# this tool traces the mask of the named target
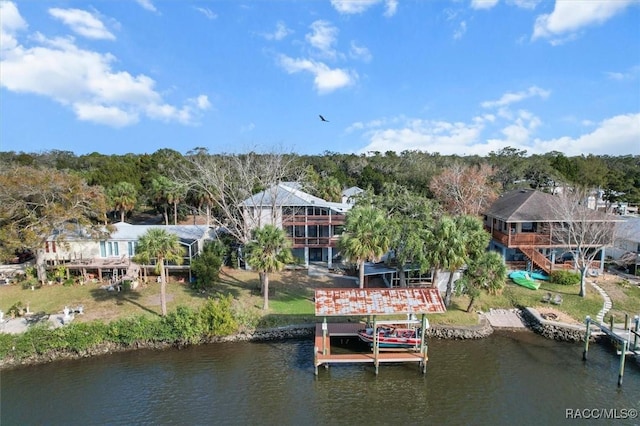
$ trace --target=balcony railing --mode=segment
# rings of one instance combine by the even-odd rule
[[[508,234],[494,229],[492,233],[493,239],[510,248],[517,247],[546,247],[561,246],[563,245],[553,239],[549,233],[518,233]]]
[[[334,237],[299,237],[291,238],[293,242],[293,248],[300,248],[309,247],[313,248],[326,247],[337,247],[338,236]]]
[[[283,225],[330,225],[343,225],[345,222],[345,217],[342,215],[287,215],[282,217],[282,221]]]

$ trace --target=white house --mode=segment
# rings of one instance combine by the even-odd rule
[[[268,224],[276,226],[284,230],[293,243],[293,255],[308,266],[310,262],[326,262],[328,267],[332,267],[333,258],[338,254],[334,250],[337,245],[337,240],[343,229],[345,220],[345,215],[354,205],[350,202],[338,203],[330,202],[302,191],[300,184],[293,182],[283,182],[264,191],[260,192],[245,200],[242,204],[245,224],[250,229],[258,228]],[[354,188],[349,188],[350,194],[357,192]],[[350,199],[349,195],[345,197],[343,193],[343,199]]]

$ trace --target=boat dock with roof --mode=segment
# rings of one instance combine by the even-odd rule
[[[373,363],[377,375],[379,364],[387,362],[419,362],[423,373],[425,373],[428,355],[425,331],[428,327],[427,314],[444,313],[446,309],[438,290],[434,288],[410,288],[388,289],[373,288],[369,289],[316,289],[315,294],[315,317],[323,317],[323,322],[316,324],[314,351],[314,369],[317,376],[319,366],[341,363]],[[327,323],[327,317],[369,317],[374,337],[371,352],[353,353],[331,353],[331,337],[357,337],[360,329],[364,328],[362,324],[353,322],[341,323]],[[377,329],[389,325],[401,325],[407,327],[419,328],[421,343],[415,347],[407,348],[380,348]],[[404,316],[408,319],[389,319],[394,316],[400,317]],[[387,319],[377,319],[381,316]]]

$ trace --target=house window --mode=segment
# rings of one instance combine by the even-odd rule
[[[129,257],[133,257],[135,254],[135,242],[131,241],[130,240],[127,244],[128,254]]]
[[[100,253],[101,257],[119,256],[119,246],[118,242],[109,242],[101,241],[100,244]]]

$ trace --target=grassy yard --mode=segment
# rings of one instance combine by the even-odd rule
[[[231,294],[235,300],[235,309],[241,318],[241,323],[247,327],[271,327],[295,323],[315,323],[313,297],[315,288],[347,287],[354,288],[354,282],[348,279],[317,276],[310,277],[306,271],[287,271],[270,275],[270,311],[264,316],[257,272],[226,269],[221,272],[220,281],[210,293],[203,293],[192,290],[188,285],[172,282],[168,284],[167,305],[170,311],[180,305],[198,308],[208,297],[220,294]],[[85,315],[76,317],[78,321],[88,321],[98,319],[109,321],[117,318],[138,315],[160,315],[159,285],[152,281],[133,291],[113,292],[100,288],[100,284],[91,284],[67,286],[57,285],[45,286],[31,290],[16,284],[0,286],[0,310],[6,313],[17,301],[29,306],[31,312],[59,313],[67,306],[72,308],[83,304]],[[544,282],[539,290],[534,291],[509,283],[500,295],[494,296],[483,294],[475,301],[474,310],[486,311],[493,308],[535,307],[555,310],[564,313],[578,322],[583,322],[586,315],[594,317],[602,307],[603,301],[600,295],[589,285],[587,298],[578,297],[578,286],[560,286]],[[619,278],[608,275],[600,278],[597,283],[606,290],[613,302],[612,313],[618,322],[623,320],[625,312],[632,316],[640,313],[640,287],[627,285]],[[447,313],[429,316],[431,324],[456,325],[469,325],[478,323],[478,316],[476,312],[467,313],[468,297],[455,297]],[[542,296],[547,293],[562,295],[563,302],[560,306],[542,302]],[[345,319],[331,318],[332,322]]]

